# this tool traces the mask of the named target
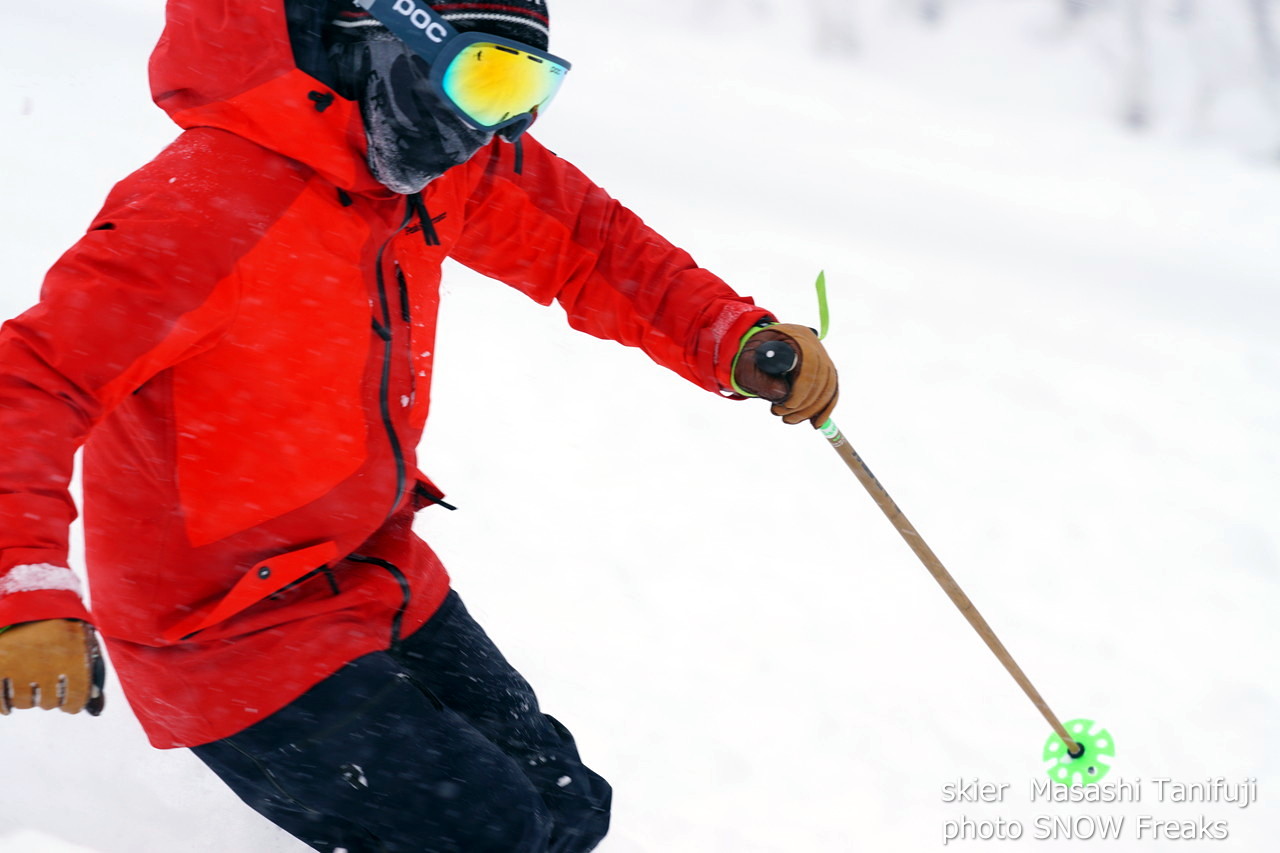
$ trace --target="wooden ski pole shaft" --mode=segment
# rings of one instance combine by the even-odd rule
[[[1082,750],[1052,712],[1037,690],[975,606],[909,520],[905,516],[859,455],[843,436],[832,420],[828,420],[822,431],[836,451],[937,582],[1065,744],[1070,755],[1076,755]]]
[[[1070,756],[1079,756],[1084,749],[1072,738],[980,613],[859,455],[844,437],[833,420],[828,420],[820,430],[933,577],[1065,744]],[[778,375],[789,372],[798,361],[794,351],[787,343],[773,342],[771,346],[759,348],[756,354],[756,364],[763,372]]]

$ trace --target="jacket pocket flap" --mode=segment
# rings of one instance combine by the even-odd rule
[[[223,621],[335,561],[339,555],[336,544],[330,541],[271,557],[255,564],[211,610],[201,613],[194,613],[165,632],[164,639],[177,642]]]

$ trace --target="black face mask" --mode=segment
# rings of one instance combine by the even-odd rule
[[[449,169],[467,161],[493,138],[493,134],[469,128],[430,86],[428,64],[382,27],[362,27],[355,33],[336,33],[329,44],[328,55],[336,77],[335,88],[340,94],[359,103],[366,128],[369,167],[376,180],[401,195],[415,193]]]

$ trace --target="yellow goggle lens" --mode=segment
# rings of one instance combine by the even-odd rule
[[[454,103],[481,126],[492,127],[524,114],[540,112],[557,92],[567,72],[567,68],[545,58],[504,45],[483,42],[470,45],[450,62],[442,81],[444,92]]]

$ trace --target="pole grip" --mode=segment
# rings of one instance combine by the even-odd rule
[[[756,350],[754,355],[756,367],[763,373],[774,376],[784,376],[796,368],[799,358],[795,349],[789,342],[777,340],[764,341]]]

